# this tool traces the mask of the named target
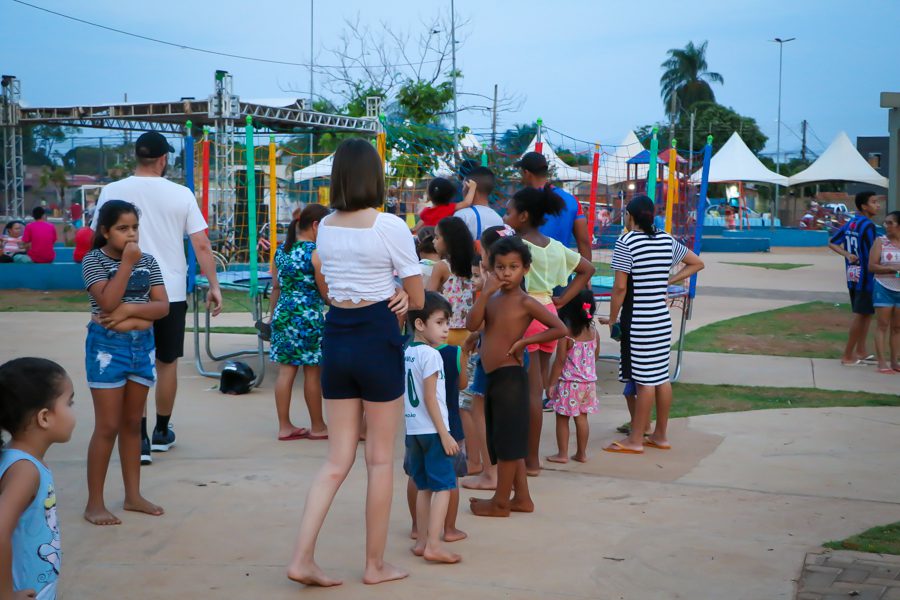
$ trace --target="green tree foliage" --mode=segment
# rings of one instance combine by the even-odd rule
[[[661,65],[664,71],[660,81],[662,97],[666,114],[672,116],[672,99],[674,95],[677,99],[676,115],[679,107],[689,111],[697,102],[715,102],[715,96],[710,83],[724,84],[724,80],[721,74],[709,71],[706,56],[708,42],[705,41],[697,47],[690,41],[684,49],[669,49],[668,57]]]
[[[42,189],[51,186],[56,194],[58,205],[62,206],[63,200],[65,196],[65,191],[68,187],[67,174],[66,170],[60,166],[55,167],[51,166],[45,166],[42,170],[39,180],[39,188]]]
[[[557,148],[556,151],[558,157],[569,166],[577,167],[590,164],[591,158],[588,154],[577,154],[570,150],[565,148]]]
[[[516,124],[511,128],[504,131],[499,140],[498,144],[501,150],[507,154],[518,156],[524,153],[531,141],[537,133],[537,123],[533,122],[526,124]]]
[[[754,118],[741,115],[732,108],[723,106],[713,102],[702,102],[694,104],[695,121],[693,147],[696,152],[702,149],[708,135],[713,134],[713,153],[728,141],[733,132],[738,132],[751,151],[757,154],[762,151],[768,139],[759,128]],[[690,124],[690,116],[683,113],[675,126],[675,137],[680,151],[689,148]],[[667,124],[657,123],[660,150],[670,147],[669,128]],[[644,143],[645,147],[649,147],[649,140],[653,125],[645,125],[637,128],[636,133]]]

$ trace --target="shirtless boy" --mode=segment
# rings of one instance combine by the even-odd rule
[[[534,505],[529,493],[524,459],[528,450],[529,410],[528,375],[523,365],[524,353],[527,345],[545,343],[564,337],[568,331],[562,322],[522,289],[521,283],[531,264],[530,251],[521,239],[509,235],[490,246],[490,269],[486,272],[483,291],[467,317],[467,329],[477,331],[483,323],[485,328],[481,350],[481,360],[487,375],[485,402],[486,433],[491,462],[498,465],[497,485],[493,499],[470,498],[470,508],[476,516],[508,517],[511,511],[532,513]],[[548,329],[527,338],[522,337],[533,319],[543,323]]]

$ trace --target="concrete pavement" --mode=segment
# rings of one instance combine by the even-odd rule
[[[601,413],[592,416],[591,461],[549,469],[530,481],[538,512],[499,520],[480,520],[462,510],[459,524],[471,537],[453,547],[465,557],[460,566],[429,566],[409,554],[408,523],[398,456],[387,559],[412,571],[409,580],[368,588],[362,585],[364,468],[358,463],[339,494],[321,536],[319,562],[348,583],[335,590],[303,590],[283,577],[307,487],[326,451],[327,442],[277,442],[270,376],[259,391],[231,398],[212,390],[214,381],[194,375],[188,357],[182,360],[179,398],[174,418],[179,445],[143,471],[145,495],[165,506],[168,514],[159,518],[120,512],[124,525],[99,529],[80,519],[85,498],[84,459],[93,421],[83,365],[84,314],[20,314],[2,316],[5,335],[19,343],[0,347],[0,361],[15,355],[37,354],[61,361],[75,382],[78,425],[72,442],[52,449],[47,459],[56,476],[65,556],[60,597],[64,600],[123,598],[296,598],[298,594],[334,598],[417,598],[450,595],[475,598],[732,599],[791,598],[807,549],[900,518],[900,496],[895,475],[900,469],[900,408],[875,408],[766,411],[697,417],[673,422],[671,452],[649,450],[642,456],[621,456],[600,452],[626,415],[620,396],[603,396]],[[111,509],[121,507],[121,482],[114,457],[107,492]],[[545,415],[543,452],[553,451],[553,415]],[[247,344],[246,336],[219,336],[220,349],[227,350]],[[298,381],[295,404],[298,424],[305,424]]]

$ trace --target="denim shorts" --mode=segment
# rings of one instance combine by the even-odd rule
[[[467,454],[461,442],[460,447],[460,452],[454,456],[450,457],[453,463],[455,473],[457,477],[464,477],[468,475],[468,463]],[[403,470],[406,475],[411,477],[412,473],[410,461],[410,453],[406,452],[404,456],[403,465]]]
[[[874,286],[873,295],[873,306],[881,308],[888,307],[895,307],[900,306],[900,291],[893,291],[882,285],[876,281]]]
[[[408,474],[413,480],[418,490],[428,490],[436,492],[451,490],[457,488],[457,477],[453,458],[445,453],[438,433],[426,434],[407,435],[405,440],[406,448],[406,454],[403,465],[408,468]]]
[[[123,387],[128,380],[150,387],[154,384],[156,379],[155,356],[155,345],[152,329],[120,333],[107,329],[96,323],[89,323],[85,346],[85,360],[87,379],[90,388],[107,389]]]
[[[486,384],[486,376],[480,358],[478,354],[473,353],[469,356],[467,366],[467,372],[470,377],[469,384],[466,389],[460,392],[460,409],[465,410],[471,410],[474,395],[484,396]]]
[[[321,379],[323,397],[330,400],[359,398],[373,402],[386,402],[401,398],[405,390],[405,376],[404,337],[400,332],[397,318],[388,307],[388,302],[384,301],[365,307],[353,309],[331,307],[326,315],[322,346]]]

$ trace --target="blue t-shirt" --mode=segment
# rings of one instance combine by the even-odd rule
[[[875,225],[869,218],[861,214],[857,214],[854,218],[843,225],[829,241],[833,244],[843,246],[846,251],[858,257],[858,263],[852,264],[845,258],[846,274],[848,289],[859,291],[872,291],[874,284],[874,276],[869,270],[869,254],[876,237]]]
[[[548,215],[544,224],[539,228],[540,232],[547,236],[560,242],[567,247],[572,248],[576,246],[573,234],[573,227],[576,220],[585,218],[581,206],[575,197],[566,191],[558,187],[552,186],[552,190],[565,201],[565,207],[559,215]]]
[[[461,372],[460,357],[461,351],[458,346],[444,345],[437,348],[443,361],[445,377],[446,402],[448,414],[449,431],[454,440],[461,441],[464,437],[460,415],[459,400],[459,389],[458,385]]]
[[[55,600],[62,555],[56,505],[56,499],[52,474],[44,464],[27,453],[17,449],[6,449],[0,452],[0,478],[14,463],[24,460],[32,463],[37,468],[40,478],[39,486],[35,497],[20,517],[12,536],[12,570],[14,590],[34,589],[39,600]]]

